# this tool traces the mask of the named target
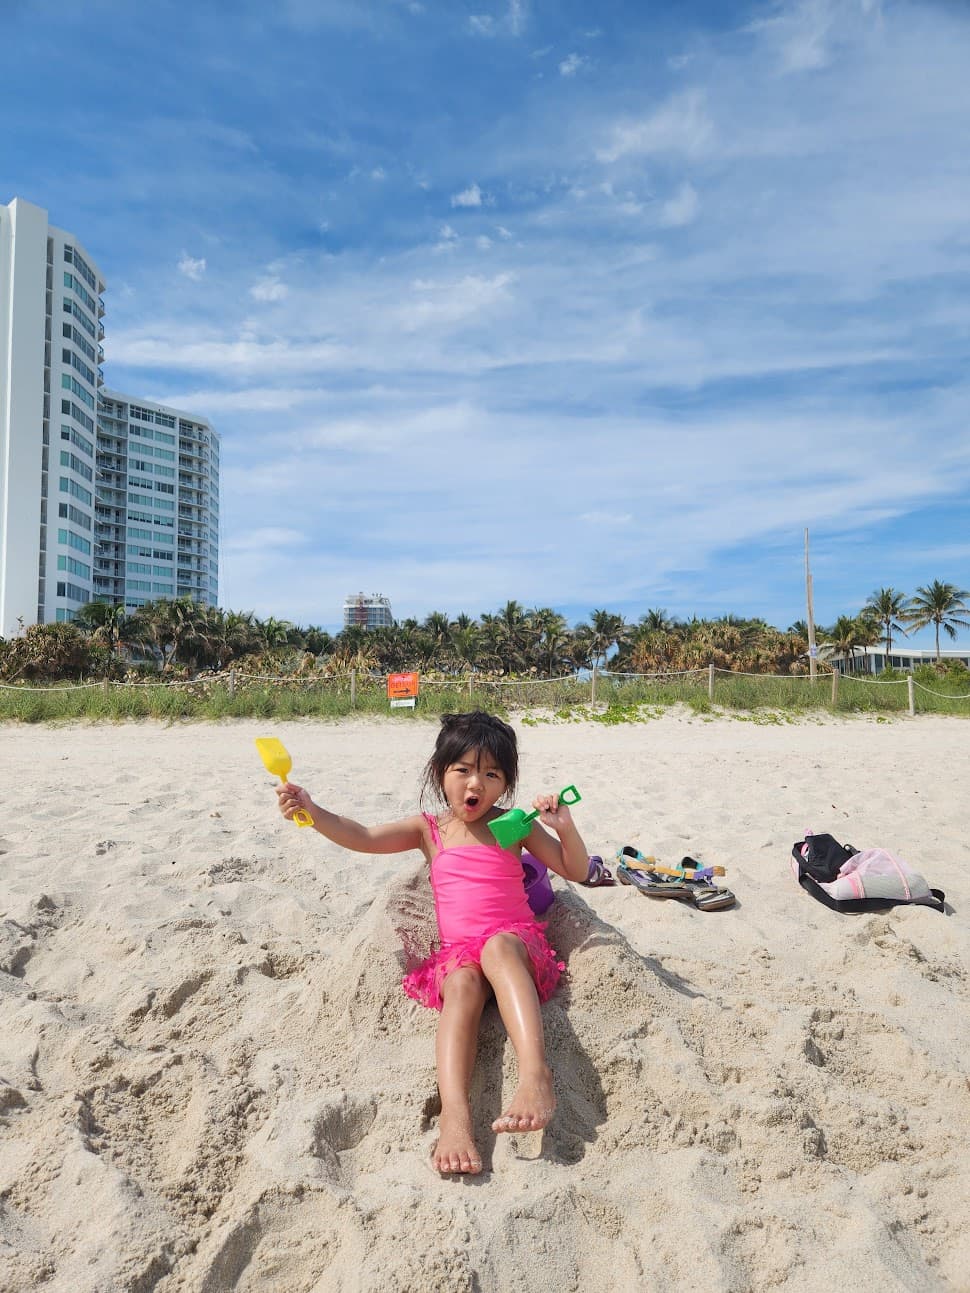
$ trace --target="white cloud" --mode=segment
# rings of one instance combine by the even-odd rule
[[[488,14],[477,14],[469,16],[468,27],[475,36],[492,37],[503,35],[520,36],[526,28],[528,20],[528,10],[525,0],[510,0],[504,15],[498,18]]]
[[[699,201],[697,193],[690,183],[685,181],[679,187],[675,195],[663,203],[661,207],[660,224],[666,227],[682,227],[692,222],[696,217],[699,207]]]
[[[184,252],[178,262],[178,271],[185,277],[193,281],[199,281],[206,272],[206,258],[193,258]]]
[[[386,177],[386,171],[380,166],[373,168],[370,174],[372,179],[376,181],[383,181]]]
[[[267,276],[257,281],[249,290],[250,296],[257,301],[268,302],[282,301],[289,295],[289,288],[275,276]]]
[[[627,155],[682,154],[688,157],[701,157],[710,153],[715,135],[713,124],[706,111],[705,96],[701,91],[695,90],[676,96],[642,120],[625,121],[613,126],[611,143],[597,152],[598,159],[609,164]]]
[[[568,78],[573,76],[588,62],[587,58],[576,53],[570,53],[566,58],[559,63],[558,67],[561,76]]]
[[[481,207],[483,200],[483,195],[478,183],[473,183],[463,190],[451,196],[451,207]]]

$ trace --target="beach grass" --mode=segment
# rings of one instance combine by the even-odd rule
[[[600,675],[596,678],[469,680],[435,681],[423,684],[415,708],[389,709],[384,678],[299,677],[230,682],[223,676],[185,682],[124,684],[112,682],[0,687],[0,719],[26,723],[78,720],[120,722],[128,720],[203,721],[242,718],[334,720],[352,715],[382,715],[404,719],[480,708],[503,715],[539,713],[564,720],[579,719],[609,723],[644,722],[679,704],[699,715],[726,713],[761,715],[763,721],[783,721],[818,713],[906,715],[909,711],[909,690],[905,676],[840,676],[834,686],[830,675],[817,678],[740,674],[717,670],[713,683],[706,670],[673,676]],[[965,678],[933,675],[913,683],[913,712],[970,717],[970,689]]]

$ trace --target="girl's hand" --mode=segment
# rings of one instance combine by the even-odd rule
[[[308,792],[300,786],[287,782],[276,789],[280,811],[287,820],[291,820],[296,812],[302,810],[313,816],[314,803]]]
[[[573,826],[571,815],[568,806],[559,802],[557,795],[539,795],[533,801],[533,808],[539,810],[542,825],[553,830],[560,835],[562,830]]]

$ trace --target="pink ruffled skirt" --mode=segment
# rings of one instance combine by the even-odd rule
[[[544,1003],[552,996],[566,967],[548,943],[543,926],[534,921],[500,926],[490,932],[443,945],[407,974],[402,981],[403,992],[423,1006],[440,1011],[443,1003],[441,988],[447,976],[455,970],[466,965],[480,965],[482,950],[487,942],[498,933],[510,933],[521,939],[529,956],[540,1002]]]

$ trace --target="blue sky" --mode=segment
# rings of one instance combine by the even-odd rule
[[[803,532],[810,527],[817,622],[856,612],[873,589],[890,585],[908,593],[936,578],[970,588],[970,5],[942,0],[679,0],[666,3],[555,0],[298,0],[132,4],[118,0],[5,0],[0,8],[0,197],[24,196],[80,239],[106,276],[106,382],[208,416],[223,434],[223,606],[336,628],[344,595],[359,590],[387,594],[397,617],[554,605],[573,624],[601,606],[635,620],[651,607],[679,615],[759,615],[782,628],[805,614]]]

